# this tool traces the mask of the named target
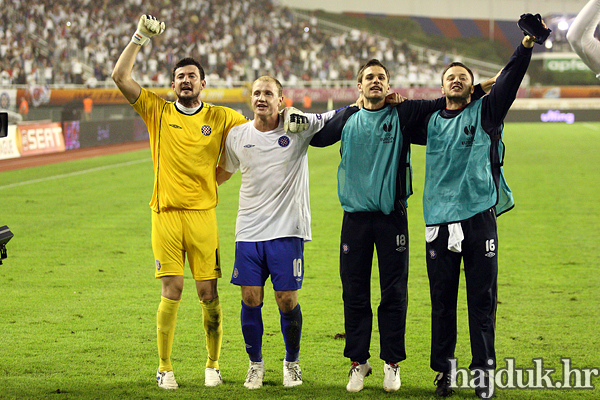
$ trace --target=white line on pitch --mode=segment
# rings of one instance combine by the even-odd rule
[[[89,173],[100,171],[112,168],[121,167],[148,161],[152,159],[148,158],[123,163],[108,165],[74,172],[65,174],[58,175],[15,183],[3,186],[0,186],[0,190],[4,189],[36,183],[42,182],[74,176]]]
[[[582,125],[588,128],[596,131],[600,130],[600,128],[599,128],[595,125],[587,123],[585,123]]]

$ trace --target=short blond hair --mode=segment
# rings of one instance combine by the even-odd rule
[[[283,95],[283,89],[282,85],[276,78],[269,76],[261,76],[253,82],[252,87],[258,82],[260,81],[265,82],[270,82],[275,84],[277,88],[278,92],[278,97],[282,97]]]

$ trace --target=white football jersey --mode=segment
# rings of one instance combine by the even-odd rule
[[[227,136],[225,149],[220,160],[220,166],[228,172],[233,173],[240,169],[242,181],[239,193],[239,206],[236,225],[236,241],[247,241],[252,242],[269,240],[285,237],[298,237],[307,241],[311,240],[309,182],[307,150],[311,139],[336,112],[330,111],[323,114],[306,114],[309,120],[309,128],[303,132],[286,134],[283,127],[283,118],[275,130],[262,132],[254,128],[253,121],[232,128]]]

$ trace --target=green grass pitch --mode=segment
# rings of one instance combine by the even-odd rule
[[[365,389],[356,395],[345,392],[349,362],[343,356],[344,341],[333,337],[344,332],[338,254],[342,212],[337,199],[336,178],[339,150],[337,145],[327,149],[309,149],[313,240],[305,246],[305,281],[299,296],[305,318],[300,359],[305,384],[292,390],[281,387],[284,350],[276,304],[268,281],[263,312],[265,322],[264,353],[267,372],[263,389],[251,392],[242,386],[248,362],[239,325],[240,291],[228,282],[232,270],[239,173],[221,188],[218,215],[224,275],[218,286],[224,313],[224,339],[220,363],[225,384],[216,388],[203,388],[203,373],[206,356],[200,308],[188,270],[173,349],[173,362],[180,389],[167,393],[156,387],[154,376],[157,365],[155,321],[161,283],[153,277],[154,265],[150,242],[150,199],[153,179],[149,150],[0,173],[0,225],[8,225],[16,236],[7,244],[8,257],[0,268],[0,399],[239,399],[283,399],[396,398],[433,399],[434,374],[429,368],[430,311],[421,202],[424,167],[424,148],[413,147],[414,195],[409,201],[410,247],[409,302],[406,339],[408,359],[401,363],[402,388],[390,395],[382,390],[383,371],[375,320],[371,351],[374,374],[365,380]],[[505,173],[516,200],[515,209],[499,218],[499,301],[497,317],[497,351],[499,368],[505,365],[504,358],[514,358],[517,367],[532,368],[532,359],[543,358],[545,368],[556,368],[555,379],[561,379],[561,358],[570,358],[572,367],[600,369],[600,123],[552,124],[511,124],[505,126]],[[596,390],[498,390],[498,399],[598,399],[600,391]],[[462,368],[469,365],[470,355],[463,279],[459,299],[459,335],[456,355]],[[374,267],[371,287],[374,311],[379,299],[378,271]],[[453,398],[475,398],[472,390],[460,389]],[[596,375],[591,382],[598,387],[600,378]]]

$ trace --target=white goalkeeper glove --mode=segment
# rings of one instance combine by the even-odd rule
[[[160,22],[154,17],[150,15],[142,15],[138,23],[137,29],[131,40],[135,43],[139,45],[143,45],[148,42],[151,37],[161,34],[165,30],[165,26],[164,22]]]
[[[294,107],[287,107],[283,110],[284,120],[284,129],[286,133],[299,133],[304,131],[308,129],[309,125],[309,121],[307,116],[303,112],[299,110]]]

